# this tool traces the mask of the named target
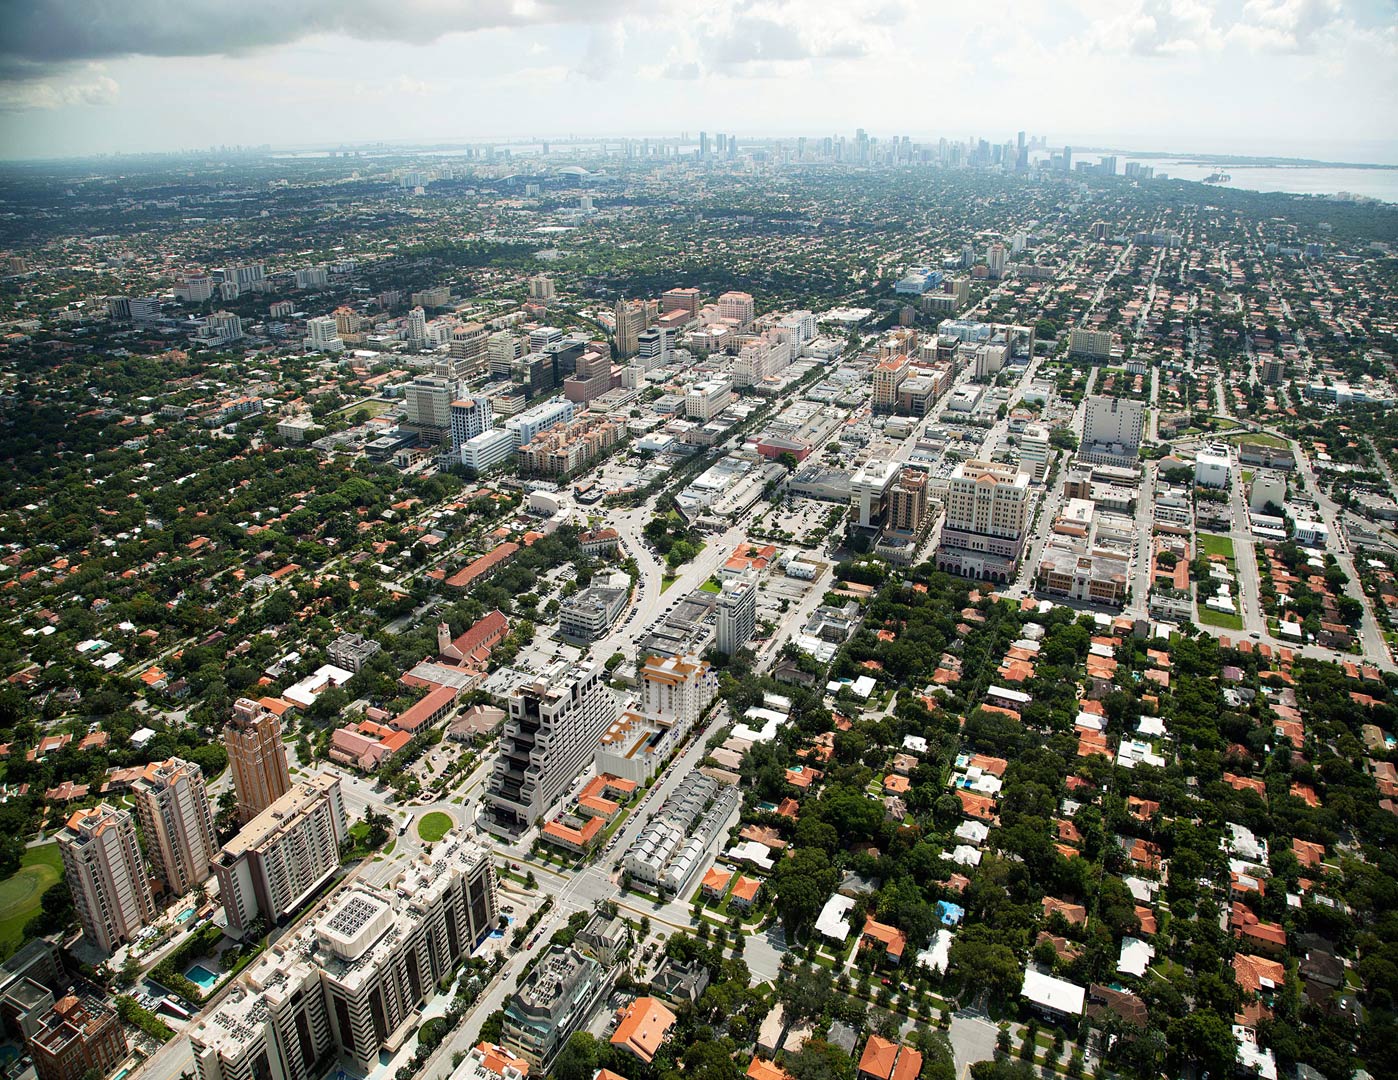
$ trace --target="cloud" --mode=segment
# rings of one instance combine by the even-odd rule
[[[1100,25],[1099,43],[1109,51],[1125,52],[1142,57],[1163,57],[1185,55],[1216,49],[1222,42],[1222,34],[1214,23],[1212,7],[1201,0],[1143,0],[1141,4]]]
[[[1331,28],[1339,23],[1343,14],[1339,0],[1247,0],[1243,7],[1241,18],[1230,30],[1229,37],[1259,51],[1294,53],[1310,53],[1316,51],[1320,40]]]
[[[567,23],[589,23],[654,10],[656,3],[639,0],[241,0],[0,0],[0,81],[32,79],[71,63],[135,55],[182,57],[235,54],[291,43],[316,34],[338,34],[360,39],[426,44],[450,33]]]
[[[78,81],[27,79],[0,84],[0,111],[50,110],[78,106],[107,106],[116,103],[120,89],[118,83],[107,75],[94,73]]]

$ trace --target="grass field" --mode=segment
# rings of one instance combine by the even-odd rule
[[[437,842],[453,827],[453,819],[446,813],[434,811],[425,815],[418,823],[418,833],[421,839],[428,842]]]
[[[1200,605],[1198,611],[1198,621],[1203,624],[1215,626],[1236,631],[1243,631],[1244,623],[1240,615],[1229,613],[1217,612]]]
[[[48,888],[57,883],[62,875],[62,860],[57,843],[48,843],[39,847],[27,849],[20,868],[14,875],[0,883],[0,958],[8,957],[23,944],[23,930],[28,921],[39,913],[41,898]]]
[[[352,415],[362,409],[373,419],[393,408],[393,402],[379,398],[371,398],[366,400],[357,401],[338,410],[336,414]]]
[[[1201,532],[1197,534],[1197,541],[1200,552],[1206,556],[1219,555],[1229,560],[1231,564],[1235,556],[1233,541],[1229,536]]]
[[[1265,432],[1235,432],[1225,436],[1227,441],[1238,442],[1248,442],[1277,449],[1288,450],[1291,446],[1285,439]]]

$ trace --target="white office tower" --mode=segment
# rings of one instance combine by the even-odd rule
[[[453,453],[458,455],[463,445],[471,439],[491,429],[493,416],[490,399],[484,395],[478,395],[474,398],[452,401],[450,407],[451,448]]]
[[[1135,467],[1139,460],[1139,452],[1144,430],[1144,404],[1138,400],[1092,395],[1086,402],[1083,438],[1078,457],[1087,463],[1125,467]]]
[[[1031,471],[1035,480],[1040,481],[1044,479],[1051,454],[1050,433],[1048,428],[1041,424],[1026,424],[1019,437],[1021,466]]]
[[[306,347],[314,351],[336,353],[342,352],[345,347],[343,339],[339,336],[337,320],[331,315],[309,318],[306,323],[307,334],[303,342]]]
[[[408,342],[413,348],[420,349],[426,345],[427,339],[427,326],[426,313],[420,305],[410,310],[408,317],[407,338]]]
[[[250,821],[221,851],[213,863],[230,935],[240,937],[261,915],[269,924],[292,912],[338,869],[340,846],[348,835],[339,777],[317,775],[293,788]]]
[[[509,377],[515,359],[524,354],[523,344],[525,340],[522,336],[508,330],[502,330],[488,336],[487,357],[489,372],[492,376],[500,376]]]
[[[205,275],[186,275],[174,286],[174,294],[176,299],[184,302],[195,303],[202,303],[211,300],[214,294],[215,286],[212,277]]]
[[[243,338],[242,322],[239,316],[226,311],[219,311],[210,314],[205,318],[199,332],[199,338],[217,343],[225,343],[237,341]]]
[[[104,804],[73,813],[57,837],[64,866],[64,874],[87,941],[106,954],[133,940],[142,928],[153,921],[157,914],[147,879],[131,812]]]
[[[618,703],[606,684],[602,667],[591,660],[578,664],[560,662],[546,669],[537,680],[516,689],[509,700],[509,715],[499,742],[500,747],[484,800],[494,824],[511,833],[527,830],[557,801],[580,770],[590,761],[602,735],[618,714]]]
[[[380,1052],[411,1030],[425,1004],[498,924],[495,872],[487,848],[453,830],[418,855],[408,867],[382,887],[357,881],[336,893],[297,931],[272,945],[229,990],[224,999],[188,1030],[198,1080],[317,1080],[328,1071],[369,1077],[380,1065]]]
[[[149,764],[132,786],[133,796],[152,864],[171,896],[183,896],[208,879],[211,863],[218,851],[212,813],[203,776],[198,766],[177,758]]]
[[[1012,240],[1011,250],[1011,254],[1016,256],[1024,252],[1027,246],[1027,235],[1022,231],[1015,233]]]
[[[486,369],[490,336],[486,327],[478,322],[469,322],[451,327],[447,337],[448,357],[437,364],[436,371],[438,375],[460,380],[471,378]]]
[[[238,266],[230,266],[223,269],[223,283],[233,285],[233,298],[244,292],[260,292],[266,289],[267,283],[263,264],[247,264]]]
[[[756,626],[756,602],[757,584],[754,576],[748,572],[738,577],[726,580],[718,597],[715,647],[720,652],[731,657],[754,637]]]

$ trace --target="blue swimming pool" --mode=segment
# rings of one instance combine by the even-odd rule
[[[201,990],[207,992],[217,984],[219,976],[202,965],[196,963],[185,972],[185,977],[199,986]]]
[[[182,911],[174,918],[177,923],[184,923],[188,921],[195,915],[195,908],[190,908]]]
[[[123,1080],[129,1074],[130,1070],[129,1068],[123,1068],[113,1076],[112,1080]]]

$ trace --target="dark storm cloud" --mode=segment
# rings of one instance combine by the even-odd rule
[[[313,34],[337,33],[365,40],[386,40],[422,44],[453,32],[599,20],[642,6],[638,0],[241,0],[0,0],[0,81],[33,78],[75,62],[98,61],[136,54],[161,57],[181,57],[233,54],[289,43]]]

